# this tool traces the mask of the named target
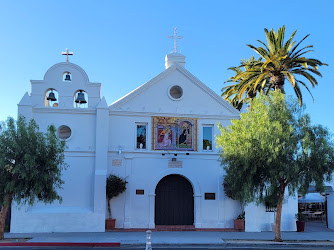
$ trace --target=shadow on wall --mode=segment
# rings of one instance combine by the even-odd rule
[[[9,207],[7,213],[5,221],[5,232],[10,232],[10,227],[11,211],[11,207]],[[1,212],[1,208],[0,210]]]

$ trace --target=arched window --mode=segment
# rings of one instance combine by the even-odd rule
[[[54,89],[51,88],[47,90],[46,89],[44,101],[44,106],[47,107],[58,107],[59,100],[59,96],[57,91]]]
[[[77,108],[88,108],[88,97],[87,93],[83,90],[79,90],[75,92],[74,97],[74,107]]]
[[[64,72],[62,78],[64,82],[71,82],[72,80],[72,76],[70,72]]]

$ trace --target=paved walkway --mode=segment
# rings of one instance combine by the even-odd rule
[[[263,245],[278,244],[273,242],[274,236],[274,232],[261,232],[257,233],[241,232],[219,232],[197,231],[154,231],[151,236],[152,242],[152,246],[179,246],[183,245],[220,246],[226,244],[240,244]],[[32,238],[26,242],[29,244],[41,244],[48,245],[48,243],[68,245],[82,244],[83,247],[89,244],[98,244],[95,246],[100,246],[116,244],[126,246],[143,246],[146,242],[146,232],[130,232],[126,231],[124,232],[81,233],[32,233],[26,234],[5,233],[5,238],[9,239],[28,238]],[[302,244],[306,245],[319,244],[326,245],[330,244],[334,249],[334,230],[327,229],[325,223],[315,221],[311,222],[307,222],[305,228],[305,232],[282,232],[282,238],[286,244]]]
[[[185,231],[181,232],[152,232],[152,245],[220,245],[231,240],[270,241],[274,239],[274,232],[268,232],[253,233],[243,232],[190,232]],[[27,242],[60,242],[83,243],[97,243],[116,242],[122,245],[142,245],[146,243],[146,232],[106,232],[104,233],[45,233],[23,234],[6,233],[4,238],[33,238]],[[325,232],[304,232],[300,233],[294,232],[282,232],[282,239],[285,241],[319,241],[329,241],[334,243],[334,230],[329,230]]]
[[[332,230],[327,228],[326,223],[319,220],[317,221],[306,221],[305,226],[305,232],[329,232],[334,230]]]

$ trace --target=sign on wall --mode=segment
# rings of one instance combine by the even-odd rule
[[[164,150],[187,151],[198,151],[198,123],[197,119],[193,118],[187,118],[165,117],[152,117],[152,150]]]
[[[122,166],[122,159],[112,159],[112,166]]]

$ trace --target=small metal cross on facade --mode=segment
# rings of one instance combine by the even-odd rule
[[[175,26],[174,31],[174,35],[172,36],[168,36],[168,38],[170,38],[174,39],[174,48],[173,52],[176,53],[177,53],[177,39],[183,39],[183,36],[178,36],[177,33],[177,29]]]
[[[66,62],[70,61],[68,59],[69,54],[70,55],[73,55],[73,52],[68,52],[68,48],[66,48],[66,52],[62,52],[62,55],[66,55]]]

